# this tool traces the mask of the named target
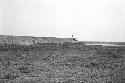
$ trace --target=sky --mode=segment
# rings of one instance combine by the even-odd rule
[[[81,41],[115,41],[113,42],[121,41],[125,41],[125,0],[0,0],[0,35],[6,35],[29,36],[50,37],[55,37],[68,38],[72,37],[72,35],[76,38]]]

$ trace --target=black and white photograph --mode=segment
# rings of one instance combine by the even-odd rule
[[[125,0],[0,0],[0,83],[125,83]]]

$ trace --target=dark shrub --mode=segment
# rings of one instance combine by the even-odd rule
[[[30,72],[30,71],[27,66],[23,66],[19,68],[19,71],[22,73],[29,74]]]
[[[9,74],[4,75],[3,79],[12,80],[13,80],[17,78],[19,78],[19,76],[15,74],[7,73]]]

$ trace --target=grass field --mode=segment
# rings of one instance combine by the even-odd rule
[[[60,45],[58,48],[58,45],[51,46],[47,45],[43,45],[42,47],[34,46],[27,47],[26,46],[27,50],[22,50],[15,48],[18,50],[12,50],[13,48],[6,50],[6,46],[3,51],[1,48],[0,55],[0,83],[125,83],[125,47],[116,46],[101,46],[91,45],[87,46],[82,43],[78,44],[74,43],[75,44],[68,43],[70,44],[66,44]]]

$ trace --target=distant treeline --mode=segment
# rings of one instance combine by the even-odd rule
[[[61,49],[72,48],[76,48],[76,49],[81,47],[85,45],[84,43],[80,42],[73,43],[71,42],[65,42],[63,43],[37,43],[29,45],[25,45],[17,44],[19,45],[15,44],[8,44],[6,43],[0,44],[0,51],[15,51],[20,50],[24,51],[35,50],[43,50],[46,49],[44,50],[51,49],[49,50],[57,49]]]

